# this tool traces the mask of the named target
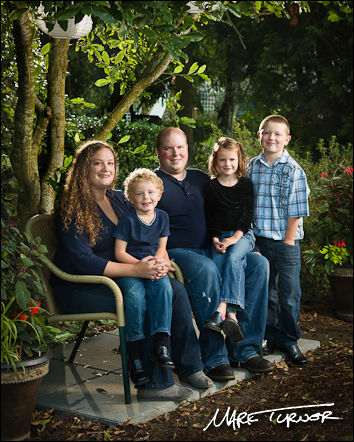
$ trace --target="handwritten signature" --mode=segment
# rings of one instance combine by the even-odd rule
[[[332,416],[332,411],[326,410],[313,413],[299,413],[294,411],[290,412],[290,410],[298,410],[306,408],[323,407],[330,407],[334,405],[334,403],[330,403],[328,404],[321,404],[298,406],[289,407],[266,410],[249,413],[243,412],[237,414],[237,410],[230,411],[230,407],[228,407],[226,412],[219,422],[217,422],[217,418],[219,411],[219,407],[216,411],[213,417],[203,431],[207,430],[212,423],[215,428],[219,427],[224,423],[228,426],[232,426],[234,430],[238,429],[243,425],[251,425],[254,423],[258,422],[257,415],[265,414],[269,413],[269,421],[273,423],[274,419],[276,423],[281,424],[285,423],[288,429],[290,424],[305,423],[319,421],[322,423],[328,420],[343,420],[339,417]]]

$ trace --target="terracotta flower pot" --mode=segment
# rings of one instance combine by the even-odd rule
[[[26,372],[24,373],[20,366],[18,372],[19,377],[17,377],[12,368],[6,364],[1,364],[1,440],[12,441],[22,441],[29,437],[33,411],[34,411],[37,392],[43,377],[49,372],[49,366],[50,354],[47,353],[41,357],[28,360],[23,362]]]
[[[353,268],[340,267],[335,269],[333,273],[328,276],[331,290],[333,306],[335,313],[338,318],[349,322],[353,322]]]

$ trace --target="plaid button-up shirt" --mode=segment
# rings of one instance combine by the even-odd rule
[[[303,226],[303,217],[309,216],[309,209],[308,198],[310,190],[307,184],[306,174],[293,158],[292,159],[286,149],[283,153],[272,165],[268,165],[263,154],[251,159],[248,165],[247,173],[253,183],[256,196],[254,214],[254,224],[253,229],[256,236],[260,236],[277,240],[284,240],[286,231],[288,218],[299,218],[299,222],[295,237],[295,240],[302,239],[304,235]]]

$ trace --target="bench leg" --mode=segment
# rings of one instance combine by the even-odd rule
[[[88,319],[87,321],[84,321],[83,325],[79,334],[77,337],[75,344],[69,359],[69,363],[73,363],[74,359],[82,341],[87,329],[89,323]]]
[[[122,363],[123,376],[124,390],[125,401],[126,405],[131,403],[131,394],[130,389],[129,372],[128,367],[127,352],[125,334],[125,327],[123,326],[119,326],[120,346],[121,359]]]

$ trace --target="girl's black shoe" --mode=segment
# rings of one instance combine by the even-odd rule
[[[222,316],[220,312],[216,311],[203,325],[203,327],[217,332],[221,333],[222,329],[222,323],[223,321]]]

